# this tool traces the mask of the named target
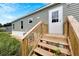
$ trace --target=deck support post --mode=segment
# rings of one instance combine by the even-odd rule
[[[22,42],[22,56],[27,56],[29,52],[28,47],[28,39],[24,39]]]

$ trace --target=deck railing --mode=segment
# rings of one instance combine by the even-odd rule
[[[39,40],[43,35],[45,33],[47,33],[47,25],[45,23],[44,25],[42,21],[39,22],[31,29],[25,34],[22,40],[22,44],[21,49],[22,47],[21,52],[21,54],[24,56],[30,54],[31,54],[32,51],[36,46]]]
[[[79,54],[79,22],[72,16],[68,16],[67,15],[66,20],[64,24],[64,32],[65,36],[67,36],[70,48],[72,55],[78,56]]]

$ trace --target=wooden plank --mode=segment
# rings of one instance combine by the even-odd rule
[[[36,47],[38,48],[34,49],[34,53],[35,52],[41,55],[46,56],[53,56],[53,53],[47,51],[43,49]]]
[[[62,40],[58,39],[54,39],[46,38],[41,38],[43,39],[39,39],[41,40],[50,42],[57,43],[68,46],[68,43],[66,41],[61,39]]]
[[[67,38],[68,35],[68,30],[69,32],[68,28],[69,30],[69,25],[68,18],[66,16],[64,23],[64,34]]]
[[[51,34],[44,34],[44,37],[47,37],[55,39],[65,39],[67,38],[63,35],[59,35]]]
[[[78,53],[79,49],[78,46],[79,48],[79,45],[77,39],[77,38],[73,29],[71,25],[69,25],[69,37],[71,44],[72,49],[75,56],[79,55],[79,51]]]
[[[79,22],[72,16],[68,16],[67,19],[68,17],[69,27],[69,31],[68,35],[69,33],[69,38],[72,50],[73,54],[73,55],[78,56],[79,54]]]
[[[61,53],[68,55],[70,55],[70,53],[68,49],[58,47],[51,45],[39,42],[38,45],[43,46],[41,47],[45,47],[49,49],[54,50],[59,49]]]
[[[68,16],[68,20],[73,29],[74,33],[75,31],[75,36],[77,36],[77,41],[79,41],[79,22],[72,16]],[[78,44],[79,44],[79,43],[78,42]]]
[[[71,43],[69,37],[68,39],[69,47],[72,57],[74,54],[74,52],[73,54]]]
[[[28,56],[29,56],[33,53],[34,49],[39,45],[37,45],[40,40],[36,40],[38,41],[34,41],[33,45],[34,43],[34,45]]]
[[[43,34],[47,34],[48,32],[48,24],[44,24],[43,22],[42,26]]]
[[[28,39],[24,39],[22,42],[22,56],[24,56],[28,55],[29,51],[28,53],[29,50],[28,49]]]

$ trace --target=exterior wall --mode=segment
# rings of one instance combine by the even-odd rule
[[[30,29],[38,22],[41,20],[46,24],[48,24],[48,20],[49,14],[48,15],[49,10],[59,6],[62,4],[57,4],[59,5],[52,6],[45,9],[36,13],[29,16],[20,20],[16,22],[14,22],[15,26],[15,29],[12,29],[12,31],[25,31],[26,32]],[[28,19],[31,18],[33,18],[33,23],[28,23]],[[21,29],[21,21],[25,22],[23,23],[24,25],[23,29]]]
[[[66,4],[64,8],[65,9],[64,12],[65,10],[64,14],[65,16],[70,15],[74,16],[79,22],[79,3],[69,3],[71,4]]]

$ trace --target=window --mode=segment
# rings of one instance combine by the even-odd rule
[[[56,12],[52,12],[52,22],[58,22],[58,11],[54,11]]]
[[[21,21],[21,29],[23,29],[23,21]]]
[[[32,17],[31,19],[30,17],[28,20],[29,23],[32,23],[33,21]]]
[[[15,25],[13,23],[13,29],[15,29]]]

